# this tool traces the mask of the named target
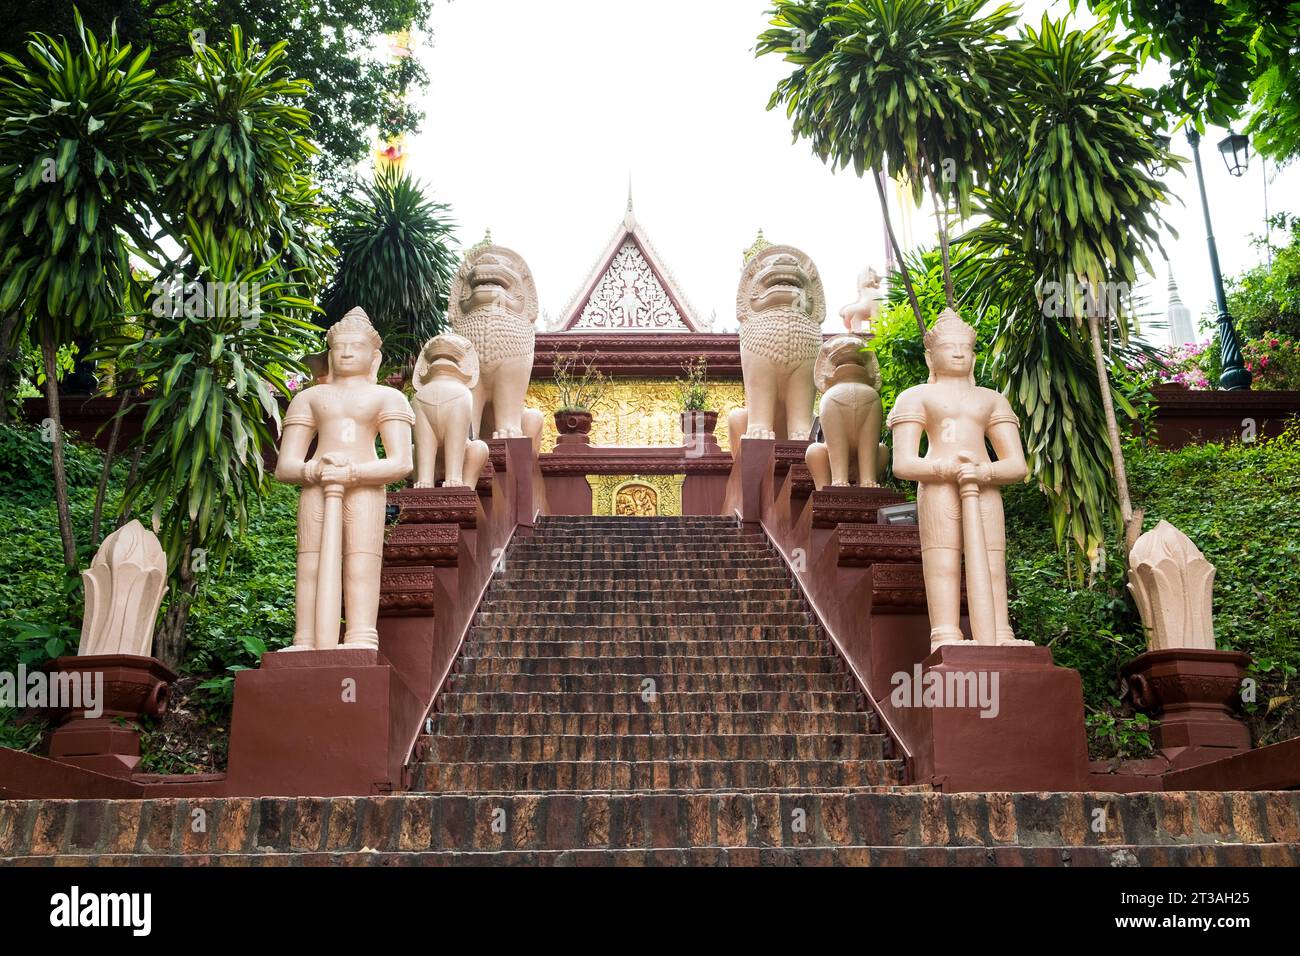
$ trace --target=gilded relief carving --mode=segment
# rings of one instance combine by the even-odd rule
[[[686,475],[588,475],[587,480],[592,490],[592,514],[608,516],[653,516],[676,517],[682,515],[682,487]]]

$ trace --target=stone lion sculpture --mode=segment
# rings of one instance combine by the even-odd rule
[[[470,341],[479,361],[479,380],[473,388],[473,438],[489,434],[494,438],[533,437],[532,428],[540,431],[541,413],[525,414],[524,403],[532,372],[538,303],[536,287],[528,266],[518,254],[502,246],[484,242],[468,251],[453,281],[449,294],[448,319],[452,330]]]
[[[858,300],[842,308],[839,313],[845,327],[849,331],[870,336],[873,332],[874,321],[879,317],[881,296],[881,277],[874,269],[868,266],[857,278]]]
[[[420,352],[413,375],[414,395],[411,401],[415,414],[415,488],[433,488],[440,474],[446,487],[474,486],[489,454],[487,443],[470,437],[474,408],[474,391],[480,380],[480,366],[474,347],[468,339],[456,333],[446,333],[429,339]]]
[[[824,441],[809,445],[805,458],[818,491],[827,485],[842,487],[856,484],[861,487],[877,487],[879,475],[889,455],[888,447],[880,441],[883,416],[882,402],[878,391],[881,381],[878,359],[874,352],[864,351],[862,338],[844,333],[829,340],[820,348],[814,370],[814,382],[821,393],[820,418]]]
[[[739,447],[737,437],[800,440],[809,438],[813,415],[813,368],[822,340],[821,327],[825,317],[825,294],[816,267],[808,256],[791,246],[775,245],[762,249],[744,266],[737,293],[737,312],[746,407],[732,412],[728,420],[733,452]]]

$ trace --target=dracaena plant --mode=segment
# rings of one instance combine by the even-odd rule
[[[144,252],[154,247],[143,225],[155,212],[158,173],[164,167],[165,138],[152,123],[163,95],[148,64],[149,50],[134,51],[113,32],[102,42],[86,29],[77,15],[75,37],[54,39],[40,34],[31,36],[21,56],[0,55],[0,178],[7,186],[0,204],[0,314],[18,316],[9,326],[12,340],[39,341],[54,438],[52,450],[58,516],[65,564],[70,573],[76,573],[79,559],[69,510],[56,361],[60,346],[88,335],[123,309],[123,293],[129,282],[128,244]]]
[[[425,340],[443,331],[448,292],[458,264],[450,206],[430,200],[419,183],[394,166],[381,168],[372,182],[363,183],[356,194],[347,196],[340,202],[339,218],[331,236],[340,253],[339,267],[324,301],[327,316],[334,320],[353,307],[362,307],[385,337],[391,354],[413,354]]]
[[[135,446],[141,451],[134,478],[126,488],[122,509],[139,512],[157,528],[176,584],[156,640],[157,656],[175,666],[184,658],[184,623],[197,584],[195,554],[202,553],[204,563],[219,569],[269,483],[262,457],[273,447],[280,417],[277,396],[290,397],[289,375],[305,371],[300,358],[319,347],[319,329],[304,317],[314,306],[298,295],[299,278],[283,271],[276,260],[248,266],[237,244],[223,244],[211,230],[190,217],[183,239],[193,265],[192,275],[150,297],[150,306],[137,317],[146,334],[107,343],[123,366],[121,386],[141,391],[145,415]]]
[[[851,163],[859,176],[871,170],[896,260],[904,264],[904,254],[895,236],[881,179],[882,173],[906,179],[917,203],[928,185],[934,201],[942,258],[947,306],[955,309],[947,223],[950,202],[963,215],[969,214],[972,191],[986,175],[1004,118],[994,88],[994,57],[1007,29],[1016,22],[1017,9],[1009,4],[984,12],[985,0],[860,0],[825,3],[778,0],[769,29],[759,37],[758,54],[778,53],[798,68],[775,89],[767,107],[785,103],[796,138],[807,138],[820,159],[841,168]],[[906,266],[900,271],[920,329],[926,323]]]
[[[1114,404],[1132,416],[1135,409],[1109,378],[1121,350],[1129,348],[1130,294],[1140,266],[1150,271],[1147,249],[1160,243],[1162,206],[1169,198],[1155,171],[1178,163],[1156,136],[1164,122],[1149,92],[1132,85],[1135,62],[1117,49],[1103,24],[1081,32],[1044,16],[1038,29],[1031,28],[1001,57],[1012,121],[990,187],[979,194],[979,206],[987,219],[963,238],[972,250],[986,255],[981,281],[984,296],[1001,296],[1005,309],[996,351],[1006,390],[1024,421],[1036,475],[1053,503],[1058,541],[1068,533],[1084,552],[1096,555],[1105,539],[1105,520],[1116,505],[1127,532],[1135,526]],[[1093,385],[1082,387],[1083,355],[1091,356]],[[1098,452],[1105,446],[1110,467]]]
[[[307,292],[322,283],[329,270],[332,251],[324,239],[325,212],[306,169],[319,151],[311,139],[311,117],[301,102],[309,93],[308,83],[285,75],[286,45],[283,41],[265,49],[246,41],[236,25],[227,44],[197,45],[167,87],[172,103],[167,115],[158,117],[154,126],[176,142],[176,159],[162,183],[174,233],[185,233],[187,217],[201,224],[226,245],[255,262],[277,257]]]

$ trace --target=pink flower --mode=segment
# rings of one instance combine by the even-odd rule
[[[1279,347],[1280,343],[1278,339],[1272,339],[1270,342],[1271,347]]]

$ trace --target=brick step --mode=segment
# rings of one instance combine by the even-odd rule
[[[681,571],[680,574],[652,579],[638,578],[632,581],[608,575],[595,575],[588,578],[572,575],[567,578],[553,578],[549,575],[516,579],[507,574],[499,574],[493,578],[493,589],[507,590],[502,586],[508,584],[511,592],[522,593],[587,591],[603,593],[634,587],[660,594],[668,587],[676,591],[730,592],[735,591],[783,591],[789,593],[791,576],[783,571],[757,578],[750,577],[734,579],[718,574],[708,578],[694,571]]]
[[[855,711],[857,695],[846,691],[749,692],[720,695],[712,693],[662,692],[656,694],[653,702],[644,701],[639,691],[630,688],[626,693],[598,692],[566,693],[462,693],[454,691],[439,696],[443,712],[459,713],[708,713],[765,712],[795,710],[850,712]]]
[[[588,613],[544,612],[530,615],[526,611],[501,613],[490,611],[478,611],[473,622],[475,626],[512,628],[517,631],[526,628],[531,632],[538,628],[557,627],[618,627],[626,630],[648,627],[706,628],[711,627],[738,627],[754,623],[754,615],[735,612],[700,612]],[[760,622],[772,626],[814,625],[817,621],[810,611],[792,612],[766,615],[779,619]]]
[[[467,639],[474,644],[491,641],[570,644],[575,642],[612,643],[622,646],[631,646],[638,643],[662,644],[673,652],[704,654],[703,643],[735,643],[760,646],[759,654],[780,653],[783,649],[777,645],[790,643],[803,645],[815,641],[819,653],[825,653],[831,646],[823,637],[816,624],[771,624],[754,623],[743,626],[684,627],[664,626],[643,626],[631,631],[627,627],[581,625],[534,628],[514,626],[472,626]],[[690,645],[700,643],[702,648],[692,651]]]
[[[798,734],[828,734],[832,735],[876,733],[880,730],[878,718],[873,712],[826,712],[789,711],[780,713],[762,712],[628,713],[600,712],[578,713],[521,713],[517,712],[437,713],[430,716],[433,735],[548,736],[664,735],[669,736],[708,734],[725,735]]]
[[[903,785],[906,772],[901,761],[871,760],[702,760],[670,759],[657,761],[545,761],[436,763],[427,761],[414,763],[410,792],[552,791],[621,791],[766,789],[770,788],[801,789],[829,787],[853,788]]]
[[[646,543],[663,542],[678,543],[695,541],[734,542],[748,546],[767,547],[768,539],[765,534],[739,531],[735,529],[702,526],[693,528],[671,528],[630,531],[618,529],[598,530],[587,529],[564,531],[541,530],[528,537],[519,539],[519,545],[540,546],[567,543],[602,545],[606,543]]]
[[[1296,863],[1300,849],[1300,792],[1091,794],[1000,793],[946,794],[907,791],[802,793],[396,795],[391,797],[36,801],[0,801],[0,859],[89,857],[99,854],[202,857],[209,854],[281,854],[310,852],[541,851],[746,847],[896,848],[904,852],[966,849],[976,859],[990,848],[1087,849],[1082,858],[1141,864],[1123,848],[1150,847],[1186,855],[1184,861],[1218,861],[1223,853],[1235,862]],[[191,825],[194,810],[203,809],[206,827],[197,833]]]
[[[685,568],[706,567],[740,571],[750,568],[766,568],[773,571],[785,566],[776,555],[736,548],[703,550],[683,548],[666,554],[654,554],[643,552],[636,554],[597,554],[586,551],[556,549],[554,554],[518,554],[512,550],[506,553],[507,572],[526,567],[530,571],[541,571],[596,568],[608,573],[625,569],[679,571]]]
[[[730,540],[684,539],[679,542],[656,540],[621,543],[605,541],[584,543],[571,541],[558,541],[546,544],[522,543],[511,549],[512,556],[523,562],[544,560],[548,558],[630,560],[654,559],[663,560],[697,560],[710,557],[744,556],[761,557],[772,555],[767,549]]]
[[[712,600],[679,599],[666,593],[658,600],[627,600],[612,595],[603,600],[589,601],[511,600],[503,597],[489,598],[483,602],[478,614],[535,616],[557,614],[592,616],[600,614],[654,614],[663,615],[740,614],[752,616],[807,614],[806,606],[802,601],[787,594],[781,599],[767,599],[719,598]]]
[[[1300,844],[1264,844],[1074,847],[876,847],[854,846],[820,847],[697,847],[686,849],[612,849],[385,852],[367,850],[356,852],[289,852],[174,854],[74,854],[0,859],[0,864],[19,867],[62,865],[109,867],[151,866],[284,867],[638,867],[1077,867],[1300,867]]]
[[[695,693],[731,694],[757,692],[829,692],[854,690],[851,675],[844,674],[786,672],[773,674],[701,673],[678,674],[661,672],[656,668],[634,673],[629,672],[588,674],[572,673],[547,674],[511,673],[462,673],[451,676],[449,690],[456,693],[555,693],[578,694],[606,693],[610,694],[631,693],[640,696],[645,681],[653,679],[658,694]]]
[[[675,588],[668,592],[663,589],[621,589],[615,585],[609,587],[589,586],[560,588],[539,583],[536,587],[492,587],[485,598],[485,603],[499,604],[503,602],[512,602],[533,605],[539,602],[572,604],[582,602],[616,601],[623,604],[634,603],[657,603],[669,595],[674,601],[709,604],[734,601],[780,601],[803,606],[802,602],[793,598],[788,582],[784,586],[759,588],[741,587],[730,589],[723,587],[707,588]]]
[[[759,589],[789,589],[793,587],[789,575],[783,571],[756,576],[747,572],[715,573],[704,567],[697,571],[681,570],[671,573],[641,574],[616,578],[605,576],[598,571],[587,573],[558,574],[542,569],[525,571],[511,566],[509,571],[499,571],[494,574],[488,593],[495,594],[523,591],[587,589],[609,592],[630,586],[661,591],[694,589],[698,590]]]
[[[462,656],[457,661],[457,673],[467,675],[584,675],[663,674],[696,675],[720,672],[736,675],[767,674],[773,675],[794,673],[836,675],[847,673],[842,667],[838,658],[828,655],[809,657],[724,656],[718,655],[686,657],[666,653],[652,656],[611,655],[598,657],[541,657],[530,654],[513,657],[496,655]]]
[[[424,735],[418,740],[424,762],[464,763],[474,761],[615,761],[680,759],[691,760],[884,760],[887,738],[881,734],[853,734],[785,734],[595,735],[488,735],[458,736]]]

